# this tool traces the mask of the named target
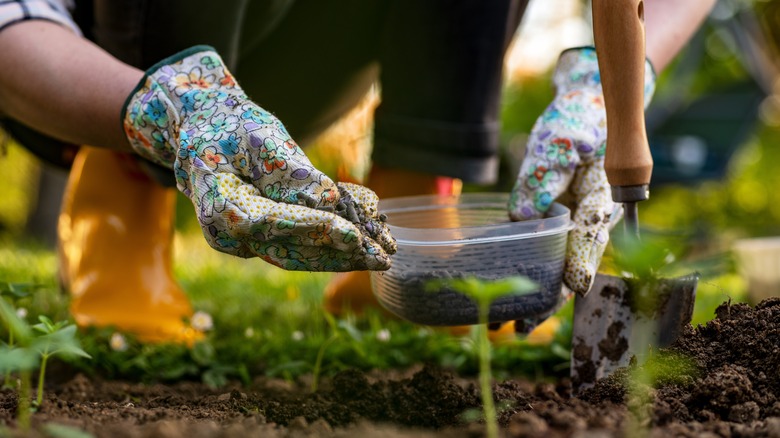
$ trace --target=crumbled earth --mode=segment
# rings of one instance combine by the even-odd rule
[[[474,379],[464,379],[442,370],[427,367],[404,374],[345,372],[334,377],[316,393],[310,393],[305,381],[294,383],[260,377],[252,386],[215,389],[187,381],[171,385],[148,385],[91,379],[80,375],[49,389],[47,398],[33,417],[33,430],[25,435],[14,428],[16,397],[13,391],[0,392],[0,424],[8,425],[10,436],[62,436],[44,428],[52,423],[83,429],[97,437],[299,437],[478,437],[485,433],[480,423],[463,423],[464,412],[480,407],[479,393]],[[667,353],[689,358],[688,367],[668,362],[655,389],[628,377],[641,368],[624,369],[577,397],[571,395],[569,382],[539,383],[512,380],[494,385],[496,400],[508,403],[499,416],[504,436],[585,437],[629,436],[646,431],[650,437],[780,437],[780,298],[771,298],[752,308],[743,304],[719,306],[716,319],[703,326],[688,328]]]

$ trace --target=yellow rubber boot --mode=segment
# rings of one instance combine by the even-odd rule
[[[462,182],[458,179],[414,172],[405,170],[384,168],[374,165],[370,171],[366,186],[372,189],[380,199],[405,196],[433,194],[448,195],[457,195],[461,193]],[[369,307],[382,308],[371,291],[369,271],[357,271],[337,274],[324,290],[324,306],[327,311],[335,315],[340,315],[348,311],[359,313]]]
[[[557,316],[551,316],[542,322],[526,335],[526,340],[529,345],[540,346],[548,345],[553,342],[554,338],[562,323]],[[488,335],[490,342],[497,345],[504,344],[510,344],[518,338],[514,320],[503,323],[490,324]],[[472,326],[455,326],[446,328],[450,333],[456,336],[467,336],[471,333]]]
[[[509,322],[498,324],[489,324],[488,338],[492,343],[497,345],[507,343],[511,343],[517,339],[517,335],[515,331],[514,321],[509,321]],[[461,326],[456,326],[446,327],[446,329],[451,335],[463,337],[469,336],[474,326],[468,325],[463,325]]]
[[[111,151],[82,146],[73,165],[68,182],[58,225],[60,275],[63,287],[71,294],[71,312],[79,326],[112,326],[150,342],[181,342],[190,344],[202,336],[183,321],[192,317],[192,309],[188,299],[173,277],[171,260],[175,191],[161,186],[149,179],[137,166],[132,157]]]

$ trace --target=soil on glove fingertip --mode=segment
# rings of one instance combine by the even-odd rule
[[[13,436],[48,436],[43,424],[56,423],[83,429],[97,437],[353,437],[476,437],[484,435],[484,428],[478,423],[463,424],[463,412],[481,407],[476,382],[430,366],[404,373],[346,371],[334,377],[317,392],[311,394],[305,381],[294,383],[259,377],[251,386],[214,389],[187,381],[171,385],[149,385],[92,379],[79,374],[62,385],[52,385],[44,403],[33,417],[33,431],[24,434],[14,429],[16,394],[11,391],[0,392],[0,424],[11,426]],[[771,298],[755,306],[725,303],[718,308],[716,318],[705,325],[688,329],[668,351],[689,359],[690,366],[670,371],[655,389],[632,381],[632,370],[624,369],[577,397],[572,397],[568,380],[543,383],[511,380],[494,385],[495,398],[510,405],[499,414],[503,435],[511,437],[626,436],[634,431],[647,431],[651,437],[702,437],[725,436],[748,437],[780,437],[780,298]]]

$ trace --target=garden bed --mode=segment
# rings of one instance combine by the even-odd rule
[[[90,379],[80,374],[59,385],[52,382],[44,403],[34,415],[32,436],[65,436],[50,426],[56,424],[84,430],[97,437],[334,436],[481,436],[483,429],[478,423],[464,423],[464,412],[481,407],[476,382],[436,368],[427,367],[402,373],[344,371],[323,384],[318,392],[310,394],[305,378],[296,383],[259,377],[250,385],[213,389],[198,383],[182,382],[170,385],[147,385]],[[669,352],[688,361],[667,361],[654,376],[655,390],[635,378],[637,369],[624,370],[578,397],[571,396],[566,379],[552,383],[532,383],[525,381],[507,381],[494,386],[495,398],[505,405],[499,419],[506,436],[575,436],[584,431],[599,432],[599,436],[622,436],[628,430],[649,430],[652,436],[735,436],[780,437],[780,298],[771,298],[752,308],[744,304],[723,304],[718,308],[716,320],[686,331]],[[0,424],[14,425],[16,396],[11,390],[0,393]]]

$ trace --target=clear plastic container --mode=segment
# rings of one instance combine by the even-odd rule
[[[546,218],[520,222],[509,222],[507,211],[508,194],[488,193],[474,193],[457,196],[419,196],[387,199],[380,202],[380,212],[386,214],[389,227],[398,244],[398,250],[392,259],[392,267],[387,271],[371,273],[373,291],[381,304],[396,315],[416,323],[430,325],[465,325],[478,323],[477,305],[465,295],[446,287],[431,291],[424,289],[430,280],[469,277],[492,280],[521,275],[527,276],[539,284],[539,289],[529,294],[502,297],[493,303],[489,316],[490,323],[514,320],[538,320],[547,316],[557,309],[563,300],[562,278],[568,232],[572,228],[569,209],[559,204],[553,204]]]

